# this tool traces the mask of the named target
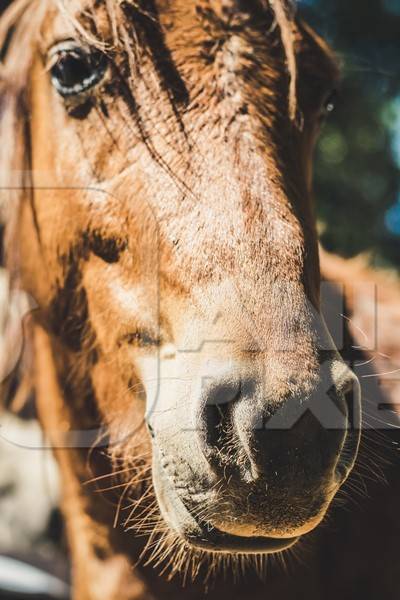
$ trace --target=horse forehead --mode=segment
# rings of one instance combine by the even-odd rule
[[[258,27],[267,30],[269,22],[275,15],[275,4],[285,5],[288,0],[120,0],[113,5],[105,0],[66,0],[61,10],[59,3],[49,3],[47,17],[43,29],[44,37],[50,41],[58,36],[61,38],[69,33],[73,38],[77,32],[84,30],[92,37],[92,27],[96,32],[94,37],[106,38],[110,35],[113,25],[126,25],[130,21],[134,28],[147,19],[160,25],[164,34],[175,32],[175,35],[167,36],[168,40],[179,48],[199,43],[209,38],[218,41],[229,39],[230,35],[245,33],[247,27],[252,28],[258,23]],[[182,40],[176,38],[182,34]]]
[[[208,11],[213,13],[218,16],[221,20],[231,23],[233,18],[237,15],[238,17],[247,16],[255,12],[268,11],[278,2],[285,6],[290,11],[294,4],[291,0],[120,0],[117,4],[123,9],[131,6],[144,15],[151,15],[158,11],[168,11],[173,15],[182,7],[184,7],[195,16],[198,11]],[[106,0],[67,0],[66,3],[67,12],[76,16],[83,15],[88,11],[94,11],[104,8],[109,11]]]
[[[220,17],[221,19],[230,23],[234,19],[236,15],[239,17],[244,15],[246,16],[254,12],[267,11],[274,8],[275,4],[280,3],[286,10],[290,14],[294,14],[295,10],[295,0],[184,0],[185,6],[192,6],[196,9],[200,9],[209,10]],[[176,6],[182,3],[182,0],[157,0],[157,5],[174,10]]]
[[[206,20],[216,18],[220,25],[234,28],[235,26],[246,25],[251,17],[270,14],[274,15],[277,4],[286,9],[287,16],[294,15],[293,7],[295,3],[291,0],[120,0],[110,7],[109,3],[105,0],[66,0],[62,11],[57,3],[49,4],[48,14],[52,16],[58,15],[64,17],[68,15],[78,20],[87,19],[88,15],[96,20],[96,29],[102,29],[102,20],[105,29],[110,16],[112,21],[120,8],[126,19],[130,18],[129,7],[133,8],[135,13],[155,20],[157,14],[170,16],[170,26],[177,28],[184,27],[191,21],[198,22],[199,18],[204,16]]]
[[[236,21],[240,21],[243,17],[246,17],[256,10],[264,9],[269,7],[269,0],[194,0],[193,3],[198,11],[210,11],[215,15],[223,22],[230,25]]]
[[[259,15],[263,13],[268,14],[273,6],[273,0],[156,0],[156,5],[161,13],[168,12],[172,18],[177,17],[175,24],[177,26],[183,24],[179,16],[184,12],[187,19],[192,19],[198,21],[199,17],[211,21],[229,29],[238,26],[245,26],[248,22],[255,14]]]

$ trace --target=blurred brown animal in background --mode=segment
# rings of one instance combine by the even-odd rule
[[[54,448],[63,481],[63,502],[73,563],[74,591],[76,599],[202,598],[209,586],[209,597],[350,598],[395,598],[394,564],[380,568],[381,578],[365,568],[366,558],[384,559],[381,547],[396,539],[392,507],[398,491],[394,480],[382,518],[374,498],[348,513],[331,508],[337,527],[318,527],[354,466],[359,444],[360,386],[348,363],[366,380],[370,364],[348,336],[337,350],[321,313],[318,246],[311,196],[312,150],[338,80],[337,66],[325,43],[295,17],[292,6],[280,0],[150,0],[111,2],[16,0],[0,23],[4,47],[1,86],[2,185],[10,190],[6,206],[7,263],[14,285],[24,288],[39,304],[30,321],[32,363],[29,374],[35,392],[40,420]],[[382,476],[370,454],[387,442],[368,430],[359,464],[382,487]],[[388,409],[378,387],[364,394],[365,415],[371,413],[366,402]],[[340,282],[347,268],[326,257],[328,279]],[[289,575],[278,564],[297,556]],[[351,497],[358,484],[347,482]]]

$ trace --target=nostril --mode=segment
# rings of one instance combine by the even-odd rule
[[[361,426],[360,399],[359,385],[356,380],[355,384],[348,388],[344,393],[344,399],[347,411],[347,423],[346,432],[340,454],[337,461],[336,468],[336,473],[338,481],[342,484],[349,474],[354,465],[357,454],[360,441]]]
[[[241,392],[241,382],[236,382],[234,383],[224,383],[216,386],[210,390],[209,390],[206,401],[207,406],[214,406],[219,407],[224,406],[230,403],[235,400],[240,396]]]
[[[214,380],[203,388],[199,415],[200,429],[198,433],[198,438],[202,452],[212,468],[219,472],[223,468],[225,476],[229,470],[229,474],[247,471],[250,467],[246,449],[243,445],[236,417],[238,408],[246,404],[245,414],[250,417],[254,409],[255,400],[257,396],[257,382],[252,378],[237,379],[237,377],[230,379],[226,377],[218,382]]]
[[[330,382],[328,396],[335,407],[342,413],[344,420],[339,419],[337,423],[333,418],[331,423],[324,423],[325,427],[334,429],[337,428],[349,430],[360,428],[360,399],[361,393],[359,380],[350,368],[340,360],[335,360],[328,368],[328,373],[323,374],[322,383],[325,387],[325,381]]]
[[[229,419],[228,411],[226,405],[213,405],[205,407],[204,424],[205,425],[204,434],[206,444],[209,449],[218,447],[220,445],[222,433],[225,424]]]
[[[358,430],[360,427],[361,414],[360,407],[361,394],[359,381],[351,371],[349,376],[346,380],[339,388],[340,394],[343,399],[345,407],[347,419],[347,429],[352,430]]]
[[[348,416],[349,426],[352,430],[357,431],[361,429],[361,388],[360,383],[357,377],[354,374],[344,390],[344,398],[346,405]]]
[[[347,427],[352,430],[355,429],[356,412],[355,401],[355,392],[352,388],[344,393],[344,399],[347,412],[347,417],[348,423]]]
[[[222,445],[222,441],[224,430],[228,429],[231,420],[230,416],[231,412],[230,408],[232,403],[239,399],[241,395],[241,386],[240,382],[229,383],[228,381],[221,384],[211,386],[207,391],[203,402],[203,406],[202,410],[203,414],[202,418],[206,444],[211,447],[218,447]]]

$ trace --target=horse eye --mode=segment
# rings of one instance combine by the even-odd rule
[[[50,59],[50,71],[52,84],[60,95],[64,98],[73,97],[88,91],[103,79],[107,66],[107,60],[105,55],[97,49],[84,48],[72,42],[65,42],[54,47],[51,52]]]
[[[323,105],[322,116],[322,117],[326,117],[328,116],[335,110],[337,101],[338,94],[336,90],[333,90],[325,100]]]

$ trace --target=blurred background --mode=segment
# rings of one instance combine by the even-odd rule
[[[315,194],[322,242],[326,249],[345,257],[364,254],[372,265],[400,271],[400,0],[298,0],[299,12],[336,50],[342,68],[343,78],[335,110],[324,128],[315,156]],[[31,446],[39,447],[42,433],[31,412],[23,420],[6,413],[0,417],[0,598],[69,598],[68,590],[62,582],[69,578],[62,521],[58,509],[57,471],[49,451],[32,450]],[[7,301],[3,274],[0,268],[0,326],[6,311]],[[60,578],[51,580],[40,578],[44,570]],[[12,443],[2,434],[10,429],[14,432]],[[0,13],[10,1],[0,0]],[[37,570],[25,570],[28,563]]]
[[[335,111],[326,124],[317,149],[315,165],[315,190],[322,242],[326,249],[347,257],[368,252],[370,261],[377,267],[394,267],[400,270],[400,0],[299,0],[298,5],[301,16],[317,30],[334,48],[341,64],[343,77]]]

